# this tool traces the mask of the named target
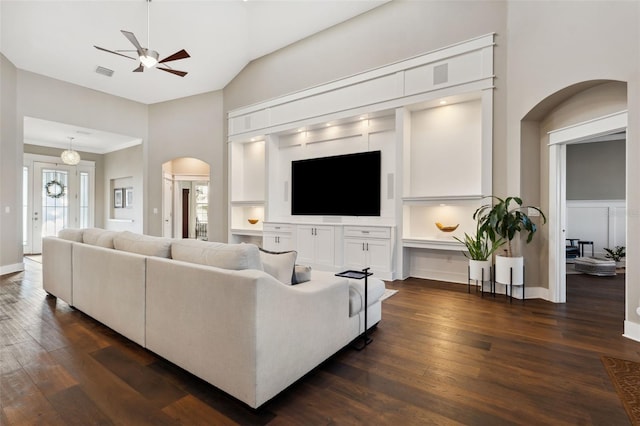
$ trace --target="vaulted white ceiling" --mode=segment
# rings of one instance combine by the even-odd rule
[[[251,61],[363,13],[390,0],[153,0],[148,4],[146,0],[76,0],[66,1],[44,0],[0,0],[0,51],[18,68],[146,104],[150,104],[222,89]],[[27,117],[24,124],[25,143],[66,149],[69,143],[68,137],[75,137],[74,148],[87,152],[104,153],[141,143],[136,138]],[[184,78],[155,69],[133,73],[139,62],[95,49],[95,45],[111,50],[134,49],[120,30],[133,32],[142,46],[158,51],[161,59],[185,48],[191,58],[168,62],[172,68],[189,72]],[[109,77],[96,73],[97,66],[113,70],[113,76]],[[149,43],[147,43],[147,15],[149,19]]]
[[[294,1],[280,0],[231,0],[221,1],[199,0],[154,0],[148,4],[146,0],[87,0],[63,1],[1,0],[0,5],[0,51],[18,68],[147,104],[154,103],[221,89],[251,61],[325,29],[363,13],[388,1],[366,0],[298,0]],[[121,30],[133,31],[142,46],[158,51],[161,59],[185,48],[192,57],[168,63],[174,69],[187,71],[188,75],[183,78],[155,69],[133,73],[139,62],[95,49],[95,45],[111,50],[133,49],[131,43],[122,35]],[[113,77],[108,77],[94,72],[98,66],[114,70]],[[147,9],[149,5],[149,43],[147,43]]]

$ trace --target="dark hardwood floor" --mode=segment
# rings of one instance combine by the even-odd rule
[[[374,342],[361,352],[346,348],[258,410],[252,410],[206,383],[131,342],[63,302],[46,296],[41,287],[40,264],[26,259],[26,272],[1,277],[0,289],[0,425],[166,425],[262,425],[427,424],[626,425],[630,422],[599,358],[604,355],[640,361],[640,343],[623,338],[624,276],[601,278],[580,275],[568,276],[568,304],[558,305],[538,300],[509,304],[503,297],[494,298],[467,293],[466,286],[416,279],[387,284],[401,291],[383,303],[383,320],[373,334]]]

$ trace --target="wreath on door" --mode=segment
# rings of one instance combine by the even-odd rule
[[[45,184],[45,188],[47,196],[55,199],[60,198],[65,194],[66,187],[59,181],[54,179]]]

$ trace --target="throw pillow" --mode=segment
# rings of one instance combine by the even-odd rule
[[[297,251],[277,252],[273,252],[260,249],[260,255],[262,262],[264,271],[286,285],[292,285],[294,278],[294,268],[297,255]]]
[[[294,268],[294,274],[293,278],[292,285],[298,284],[310,281],[311,277],[311,267],[309,266],[296,264]]]

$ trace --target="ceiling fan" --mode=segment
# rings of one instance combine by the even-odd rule
[[[156,68],[181,77],[187,76],[187,72],[173,69],[166,63],[173,61],[188,58],[191,56],[183,49],[159,61],[159,55],[157,51],[142,47],[136,37],[132,32],[121,30],[122,34],[133,44],[136,50],[111,50],[94,45],[96,49],[121,56],[134,60],[139,60],[141,64],[132,72],[143,72],[145,68],[151,68],[161,63],[164,67],[158,66]],[[151,0],[147,0],[147,46],[149,46],[149,5]],[[137,52],[138,58],[121,53],[122,52]]]

